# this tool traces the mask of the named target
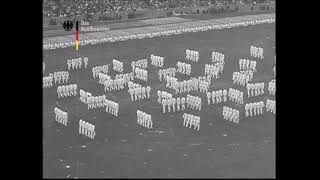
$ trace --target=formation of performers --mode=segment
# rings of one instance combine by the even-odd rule
[[[91,97],[93,95],[89,92],[87,92],[81,89],[79,91],[80,97],[80,101],[85,104],[89,103],[88,102],[88,97]]]
[[[135,71],[135,78],[142,80],[147,82],[148,80],[148,74],[147,70],[138,68],[139,67],[136,67],[134,73]]]
[[[67,126],[68,120],[68,113],[63,111],[60,109],[56,107],[54,109],[55,116],[55,120],[59,123],[65,126]]]
[[[106,113],[108,113],[114,115],[114,116],[118,116],[119,110],[119,103],[106,99],[105,98],[104,105],[106,108]]]
[[[233,83],[236,84],[243,86],[247,86],[245,85],[252,80],[253,76],[253,71],[249,70],[247,71],[233,72]]]
[[[256,68],[257,62],[258,61],[255,61],[247,59],[239,59],[239,63],[240,71],[244,71],[251,70],[254,72],[258,71],[257,70]]]
[[[165,81],[167,76],[171,77],[174,77],[176,72],[176,69],[174,68],[168,68],[166,69],[160,69],[158,72],[160,82],[161,80],[162,82],[162,77],[163,77]]]
[[[123,62],[119,61],[120,60],[113,59],[113,70],[121,73],[123,72]]]
[[[162,104],[163,108],[163,113],[166,113],[166,107],[168,107],[168,112],[171,112],[171,105],[172,107],[173,112],[177,111],[175,110],[179,111],[181,110],[181,111],[185,110],[186,97],[181,97],[173,98],[171,94],[165,91],[161,91],[159,90],[157,91],[158,97],[158,103]],[[176,107],[177,105],[177,108]]]
[[[187,105],[187,108],[195,109],[199,111],[201,111],[201,97],[195,96],[188,94],[187,95],[186,101]]]
[[[239,110],[235,109],[225,106],[223,106],[223,113],[222,111],[223,117],[224,119],[238,124],[239,123],[240,115]]]
[[[76,59],[68,59],[67,61],[67,65],[69,72],[72,68],[72,70],[79,69],[77,68],[81,69],[82,63],[82,57],[80,57]],[[85,68],[87,67],[88,63],[88,58],[86,57],[83,58]]]
[[[188,80],[184,80],[179,82],[177,78],[173,77],[167,76],[166,81],[166,87],[175,90],[176,95],[177,94],[180,93],[184,93],[194,91],[198,91],[202,93],[207,93],[211,82],[210,78],[209,78],[205,76],[199,76],[198,78],[192,77]]]
[[[268,84],[268,90],[270,95],[275,95],[276,91],[276,79],[271,80]]]
[[[260,102],[255,102],[246,104],[245,107],[245,113],[246,117],[251,116],[249,117],[254,116],[255,116],[263,114],[263,109],[265,105],[263,101],[258,101]]]
[[[224,61],[225,55],[223,53],[217,52],[212,52],[212,63],[224,63]]]
[[[262,83],[248,83],[246,87],[247,89],[248,97],[250,97],[259,96],[264,94],[264,82],[260,82]]]
[[[219,72],[222,73],[223,68],[223,64],[205,64],[205,75],[210,77],[211,79],[211,77],[215,79],[218,79],[219,77]]]
[[[190,129],[192,126],[199,131],[200,129],[200,116],[196,116],[191,114],[185,113],[183,115],[183,125],[184,127],[188,127],[188,125]]]
[[[101,81],[98,82],[101,82],[104,86],[104,91],[122,90],[124,89],[124,87],[130,79],[131,78],[128,74],[124,76],[123,74],[118,75],[118,73],[115,78],[116,79],[111,79],[111,77],[107,75],[102,75]]]
[[[97,83],[102,84],[104,85],[105,83],[105,81],[110,80],[108,79],[112,79],[111,78],[109,75],[102,72],[99,72],[98,74],[99,82]]]
[[[165,91],[162,91],[158,90],[157,93],[158,97],[158,101],[157,102],[161,104],[163,100],[163,99],[167,99],[172,98],[172,94]]]
[[[153,65],[153,66],[162,68],[164,63],[164,57],[158,56],[151,54],[150,57],[151,61],[151,65]]]
[[[180,98],[181,97],[176,98],[172,98],[172,96],[166,96],[164,99],[163,97],[161,102],[163,107],[163,113],[166,113],[166,107],[168,107],[168,113],[170,113],[171,111],[171,105],[172,107],[172,112],[174,112],[176,111],[176,105],[177,107],[177,111],[180,111],[180,103],[181,105],[181,111],[185,110],[185,102],[186,102],[184,97]]]
[[[151,86],[143,87],[141,85],[134,83],[132,85],[130,84],[128,92],[130,95],[132,103],[133,101],[137,101],[145,99],[149,99],[150,97]],[[132,83],[131,81],[130,83]]]
[[[254,57],[255,58],[262,59],[264,58],[263,53],[263,48],[259,47],[256,47],[251,45],[250,48],[250,56]]]
[[[269,112],[273,112],[271,113],[276,114],[276,101],[274,100],[267,99],[266,102],[266,111]]]
[[[229,92],[228,94],[230,101],[235,102],[239,104],[243,104],[244,102],[244,96],[243,92],[240,91],[232,88],[229,88]]]
[[[134,80],[134,74],[132,71],[131,73],[121,74],[117,74],[115,75],[115,79],[110,79],[112,78],[108,75],[101,73],[99,75],[100,78],[99,83],[103,84],[104,86],[104,91],[122,90],[123,90],[125,85],[128,85],[129,82]]]
[[[147,69],[148,62],[147,59],[139,59],[141,60],[133,61],[131,63],[133,73],[135,69],[135,68],[146,69]]]
[[[58,86],[57,89],[58,98],[61,98],[73,96],[77,96],[77,84],[69,84],[71,85],[66,85]]]
[[[94,138],[96,134],[95,129],[95,125],[94,125],[90,123],[80,119],[79,122],[79,134],[82,135],[89,137],[90,139],[94,139]]]
[[[67,71],[59,71],[57,72],[52,73],[54,74],[50,73],[49,72],[49,76],[53,76],[54,77],[54,81],[56,85],[58,83],[60,84],[62,80],[62,83],[67,83],[69,78],[69,72]]]
[[[53,86],[53,77],[51,76],[45,76],[47,77],[43,77],[43,88],[49,88]]]
[[[108,74],[109,69],[109,65],[104,65],[100,66],[96,66],[92,67],[93,78],[95,78],[99,77],[99,73],[102,72],[105,74]]]
[[[207,99],[208,105],[213,104],[218,104],[224,102],[228,101],[227,100],[227,96],[228,94],[226,89],[222,90],[218,90],[210,92],[207,92]],[[212,104],[211,102],[210,100],[212,100]]]
[[[177,67],[177,72],[188,75],[190,76],[191,74],[191,64],[186,63],[178,61],[176,65]]]
[[[199,51],[192,50],[186,49],[186,55],[185,59],[191,61],[198,62],[199,60]]]
[[[188,94],[192,91],[198,91],[205,94],[208,105],[214,104],[225,103],[228,101],[237,103],[239,107],[244,104],[244,92],[233,88],[209,91],[211,83],[211,78],[219,79],[219,73],[223,73],[225,54],[218,52],[212,52],[212,64],[205,64],[204,71],[205,76],[191,77],[187,80],[183,80],[179,81],[175,74],[177,72],[184,74],[191,75],[191,64],[178,61],[175,68],[170,67],[165,69],[160,69],[158,73],[160,81],[165,81],[166,87],[175,90],[175,94],[184,93],[188,93],[187,95],[179,97],[174,97],[171,93],[164,91],[157,90],[158,99],[158,103],[162,104],[163,113],[167,113],[185,111],[187,107],[193,110],[201,111],[202,101],[201,97]],[[147,82],[148,78],[147,68],[148,64],[148,59],[141,59],[131,62],[132,72],[123,74],[123,62],[113,59],[113,70],[121,74],[116,74],[114,80],[108,74],[109,66],[105,65],[92,67],[93,79],[99,78],[99,84],[104,85],[104,91],[119,90],[123,90],[127,84],[129,94],[132,102],[150,98],[151,86],[142,86],[132,81],[136,78]],[[232,78],[234,83],[246,87],[247,91],[249,97],[264,95],[264,82],[256,83],[249,83],[253,80],[253,75],[256,71],[257,61],[251,61],[247,59],[239,59],[240,72],[234,72]],[[81,102],[88,105],[88,109],[106,108],[106,113],[119,117],[119,103],[107,99],[106,95],[94,96],[90,93],[80,89],[79,93]],[[275,114],[275,100],[267,99],[266,104],[262,101],[254,102],[245,104],[244,108],[246,117],[257,116],[263,114],[263,109],[266,105],[266,111]],[[53,87],[53,78],[56,84],[61,82],[64,83],[68,82],[69,76],[69,71],[61,71],[50,73],[48,77],[43,77],[43,87]],[[224,119],[238,124],[240,117],[240,111],[231,107],[223,106],[222,113]],[[57,86],[58,98],[73,96],[77,96],[77,84]],[[200,116],[184,113],[183,116],[183,126],[200,130]],[[153,124],[151,115],[137,109],[137,123],[149,129],[153,129]],[[95,133],[94,125],[80,119],[79,124],[79,133],[94,139]],[[56,121],[66,126],[68,121],[68,114],[56,107],[54,110],[56,117]],[[81,68],[82,64],[82,58],[67,60],[68,69],[73,70]],[[250,46],[250,55],[256,58],[263,59],[263,49],[259,47]],[[199,62],[199,52],[186,49],[186,59],[195,62]],[[158,67],[163,67],[164,57],[158,56],[151,54],[151,65]],[[275,95],[276,88],[275,85],[275,78],[268,85],[268,90],[270,95]],[[86,56],[83,60],[86,68],[88,64],[88,59]]]
[[[153,124],[152,122],[151,115],[144,112],[140,110],[137,110],[137,122],[138,124],[143,126],[144,127],[149,128],[147,129],[152,129]]]
[[[86,103],[88,106],[88,110],[90,109],[103,108],[105,105],[106,97],[105,95],[95,96],[91,96],[93,95],[87,97],[87,103]]]
[[[118,116],[119,108],[119,103],[109,100],[106,97],[106,95],[94,96],[89,92],[83,91],[85,90],[80,89],[79,93],[80,95],[80,101],[83,103],[88,105],[88,111],[89,109],[102,108],[106,107],[106,112],[115,116]]]

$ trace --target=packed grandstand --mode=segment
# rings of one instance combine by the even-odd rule
[[[197,7],[220,6],[228,4],[242,3],[240,4],[261,3],[270,2],[270,0],[44,0],[43,9],[43,13],[44,17],[67,17],[84,15],[107,14],[113,12],[120,12],[141,10],[150,9],[165,9],[174,8]]]

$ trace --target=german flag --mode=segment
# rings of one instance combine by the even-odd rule
[[[76,21],[76,51],[78,51],[78,42],[79,44],[78,39],[78,21]]]

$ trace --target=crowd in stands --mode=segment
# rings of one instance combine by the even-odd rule
[[[108,13],[113,12],[132,11],[148,9],[165,9],[172,8],[195,7],[206,7],[212,5],[221,5],[229,3],[235,3],[236,1],[244,3],[251,3],[254,1],[269,1],[267,0],[44,0],[43,11],[43,15],[46,17],[69,17],[81,15],[107,14]]]

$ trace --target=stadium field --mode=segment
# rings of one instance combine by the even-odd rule
[[[164,82],[160,82],[157,73],[159,69],[150,65],[150,54],[165,56],[164,68],[175,67],[178,60],[192,64],[192,76],[204,75],[204,65],[211,63],[211,52],[215,51],[225,53],[225,63],[224,72],[220,79],[212,81],[209,91],[224,89],[232,87],[244,91],[246,96],[246,89],[232,83],[232,72],[239,71],[239,58],[249,58],[249,51],[250,45],[264,47],[264,60],[257,60],[257,71],[254,75],[253,82],[266,82],[265,95],[261,97],[244,98],[244,104],[268,99],[276,99],[268,94],[267,84],[273,77],[273,72],[275,47],[275,23],[253,26],[193,33],[147,39],[83,46],[79,46],[79,55],[89,57],[89,68],[85,69],[70,71],[68,84],[77,83],[79,88],[97,95],[106,94],[107,98],[119,103],[120,108],[118,117],[105,113],[105,109],[88,110],[86,105],[79,100],[79,96],[61,99],[57,98],[57,85],[43,91],[43,178],[194,178],[275,178],[275,116],[269,112],[259,116],[244,118],[244,106],[239,106],[227,101],[226,105],[240,110],[240,123],[236,124],[222,119],[222,104],[207,106],[206,94],[195,92],[189,94],[202,97],[202,108],[201,112],[193,110],[187,108],[185,112],[202,117],[200,132],[183,126],[182,112],[162,114],[162,105],[157,103],[157,90],[164,90],[173,94],[173,97],[186,96],[187,93],[175,95],[173,90],[166,88]],[[151,99],[131,102],[129,93],[125,90],[104,93],[102,85],[98,84],[98,80],[92,77],[92,66],[110,64],[109,73],[113,79],[116,73],[112,69],[112,62],[114,58],[124,62],[124,73],[131,72],[131,61],[148,57],[148,83],[135,79],[134,82],[146,86],[151,86]],[[44,60],[46,64],[45,76],[56,71],[67,70],[67,59],[78,57],[74,48],[44,51]],[[79,118],[95,125],[97,137],[93,140],[78,134],[78,124]],[[149,130],[137,124],[136,113],[138,109],[152,115],[153,125],[153,130]],[[57,123],[54,119],[54,106],[68,112],[69,118],[67,127]],[[184,60],[186,48],[200,51],[199,63]],[[188,76],[177,73],[176,77],[180,80],[188,79]]]

